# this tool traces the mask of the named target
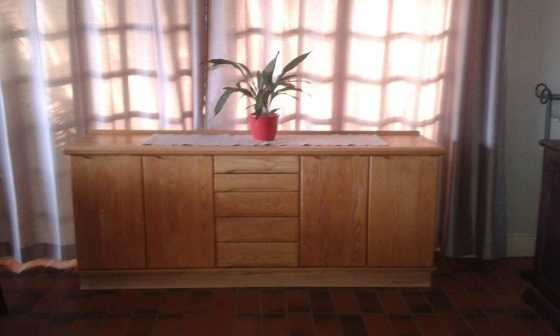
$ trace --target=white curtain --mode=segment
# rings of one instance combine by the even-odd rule
[[[74,257],[74,236],[68,159],[62,153],[62,148],[72,136],[84,133],[91,129],[168,129],[189,130],[202,125],[203,96],[201,67],[192,64],[200,64],[203,44],[204,1],[169,0],[0,0],[0,186],[0,256],[14,256],[19,262],[42,257],[65,259]]]
[[[298,94],[298,101],[285,96],[277,103],[281,110],[281,130],[337,130],[418,129],[431,138],[436,139],[443,88],[447,75],[446,63],[453,1],[446,0],[209,0],[209,58],[228,58],[245,63],[253,70],[259,70],[279,51],[279,63],[284,64],[301,53],[311,51],[311,55],[298,70],[300,75],[312,82],[303,84],[304,94]],[[209,126],[215,128],[246,129],[245,99],[232,100],[226,107],[226,112],[214,117],[213,109],[223,87],[235,80],[235,72],[215,69],[208,74],[208,110]]]

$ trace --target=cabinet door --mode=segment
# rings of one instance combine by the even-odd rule
[[[316,157],[307,156],[302,158],[301,177],[302,205],[301,214],[301,265],[318,267],[337,266],[364,266],[366,261],[366,242],[368,161],[367,157],[320,156]]]
[[[94,156],[88,157],[74,156],[71,158],[74,208],[74,215],[76,226],[77,254],[80,269],[122,269],[145,268],[145,230],[143,212],[141,170],[141,157],[125,156]]]
[[[437,179],[439,168],[439,157],[373,157],[371,162],[370,183],[368,238],[368,265],[376,267],[427,267],[432,266],[435,229],[437,197]]]
[[[208,156],[178,156],[156,157],[145,156],[143,160],[144,166],[144,181],[147,239],[147,259],[149,268],[164,268],[207,267],[214,266],[215,254],[215,234],[213,213],[212,168],[212,158]]]

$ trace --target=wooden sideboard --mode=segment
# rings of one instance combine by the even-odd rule
[[[150,134],[140,133],[97,132],[74,141],[64,149],[71,159],[77,253],[82,288],[223,287],[308,286],[429,286],[431,279],[441,157],[444,153],[443,148],[413,132],[383,132],[377,133],[388,145],[377,147],[244,147],[142,146]]]

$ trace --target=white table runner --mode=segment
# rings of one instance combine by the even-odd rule
[[[387,144],[378,136],[370,134],[328,134],[306,135],[278,135],[274,141],[254,141],[250,135],[212,134],[205,135],[197,134],[155,134],[143,143],[144,145],[161,146],[216,146],[225,147],[244,146],[248,147],[255,146],[287,147],[320,146],[363,146],[367,147],[384,146]]]

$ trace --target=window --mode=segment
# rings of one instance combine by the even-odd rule
[[[17,14],[6,20],[11,26],[4,43],[16,43],[21,67],[11,70],[15,82],[24,80],[39,70],[52,118],[60,129],[75,127],[95,129],[166,129],[189,130],[194,128],[194,118],[201,118],[202,108],[194,103],[205,94],[207,127],[225,129],[246,129],[246,102],[241,98],[229,102],[224,113],[216,118],[212,111],[222,88],[236,78],[233,73],[212,72],[205,76],[194,76],[193,71],[200,71],[207,56],[235,59],[255,69],[260,68],[279,51],[282,64],[303,52],[313,52],[298,70],[309,83],[302,83],[305,93],[296,95],[297,100],[284,96],[278,103],[281,108],[281,130],[390,130],[419,129],[429,137],[436,138],[444,85],[447,78],[446,68],[450,20],[453,0],[147,0],[28,0],[24,1],[6,0],[1,3]],[[193,12],[194,4],[205,9],[208,15]],[[193,29],[195,19],[204,23],[202,29]]]
[[[210,15],[209,23],[212,37],[234,44],[227,47],[218,46],[214,52],[210,43],[211,57],[232,57],[254,69],[260,68],[279,51],[282,65],[293,57],[308,51],[313,52],[300,69],[302,76],[312,82],[302,86],[307,94],[298,94],[298,101],[283,97],[281,129],[321,130],[342,129],[346,130],[407,129],[419,129],[433,137],[438,119],[445,73],[446,50],[449,37],[449,24],[452,0],[288,0],[284,1],[262,0],[241,0],[231,2],[213,1],[212,5],[220,7]],[[245,107],[248,102],[240,100],[234,105],[235,120],[227,120],[220,124],[223,128],[233,121],[239,129],[245,128]],[[218,83],[209,85],[214,91],[231,78],[217,78]],[[213,92],[209,93],[211,103]]]

